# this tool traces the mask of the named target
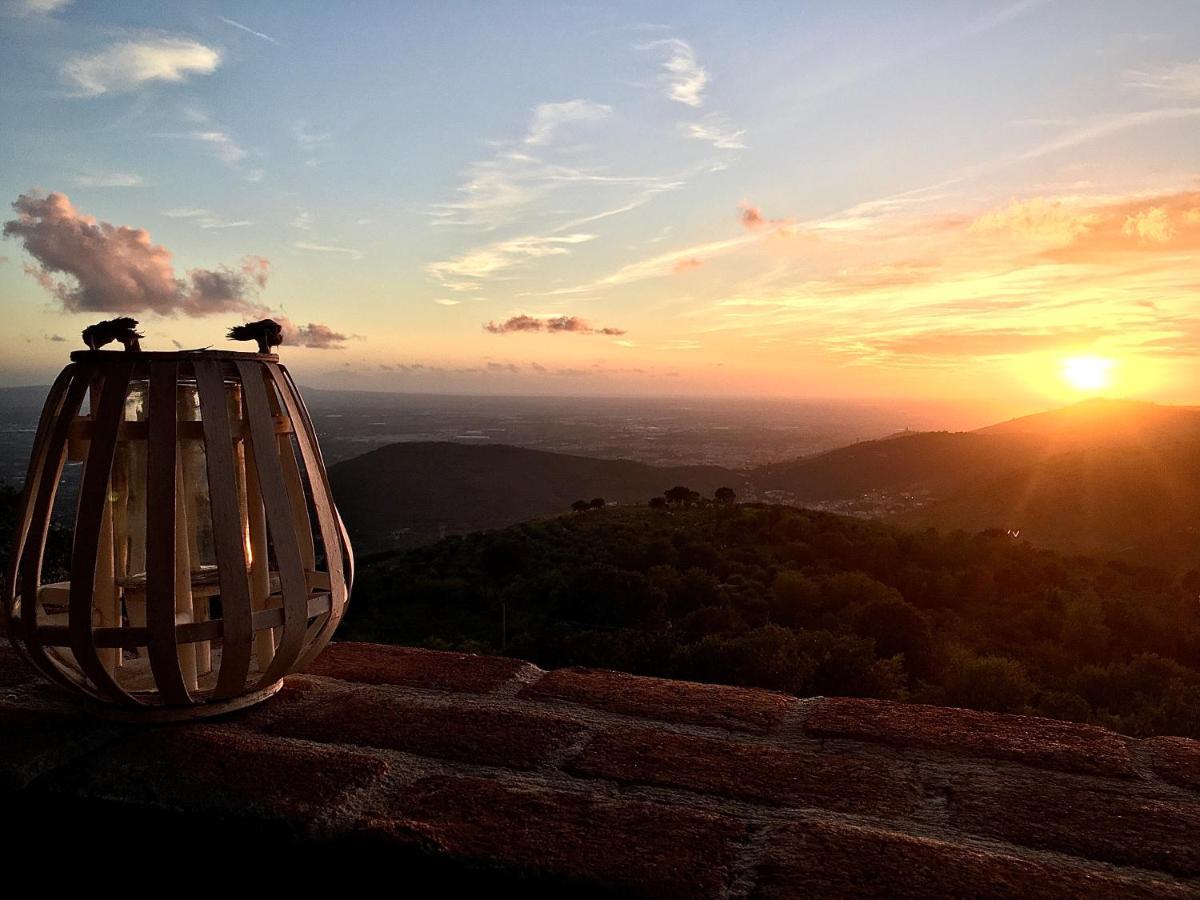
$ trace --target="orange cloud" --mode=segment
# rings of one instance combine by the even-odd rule
[[[1084,263],[1107,263],[1132,254],[1193,252],[1200,251],[1200,192],[1193,191],[1124,201],[1094,208],[1085,224],[1062,246],[1045,251],[1043,257],[1059,262]]]
[[[702,267],[704,264],[703,260],[696,257],[690,257],[677,261],[672,270],[674,274],[679,274],[684,272]]]

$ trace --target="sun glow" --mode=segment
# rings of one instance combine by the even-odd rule
[[[1114,366],[1114,360],[1097,356],[1077,356],[1062,360],[1061,372],[1063,379],[1072,387],[1080,391],[1092,392],[1101,390],[1111,385],[1111,372]]]

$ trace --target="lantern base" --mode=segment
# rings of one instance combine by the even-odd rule
[[[128,723],[160,723],[183,722],[223,715],[255,705],[270,698],[282,688],[284,681],[281,679],[266,688],[221,701],[203,702],[190,706],[146,706],[135,708],[109,705],[91,702],[85,704],[86,711],[95,716],[106,720]]]

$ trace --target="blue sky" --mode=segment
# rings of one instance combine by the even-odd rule
[[[1067,355],[1110,356],[1122,393],[1187,400],[1200,332],[1192,317],[1200,242],[1200,3],[1184,2],[517,4],[12,2],[0,21],[0,193],[7,203],[59,193],[56,203],[27,202],[4,220],[23,221],[0,245],[0,301],[23,345],[0,366],[3,383],[42,381],[58,367],[81,326],[119,310],[141,318],[151,347],[215,345],[228,324],[262,311],[293,323],[288,359],[307,380],[332,386],[525,393],[760,393],[818,396],[1013,396],[1026,403],[1067,396],[1055,370]],[[122,278],[149,265],[157,281],[139,294],[121,293]]]

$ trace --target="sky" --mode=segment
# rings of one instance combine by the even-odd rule
[[[710,395],[942,399],[1016,410],[1057,404],[1093,392],[1200,403],[1200,2],[1046,0],[1011,2],[557,3],[91,2],[80,0],[0,0],[0,304],[10,335],[0,362],[0,384],[43,384],[61,367],[84,325],[120,314],[140,319],[146,349],[225,347],[228,326],[268,315],[285,323],[284,359],[303,383],[333,388],[504,394]],[[1084,384],[1063,377],[1082,356],[1104,378]]]

